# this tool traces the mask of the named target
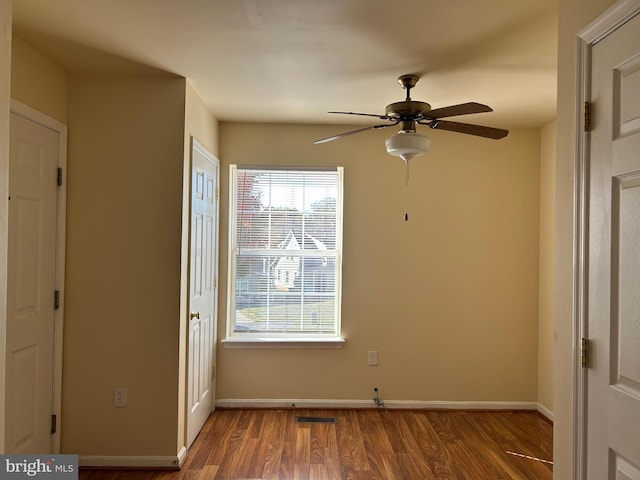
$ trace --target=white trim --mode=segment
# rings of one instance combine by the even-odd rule
[[[62,168],[63,176],[62,185],[57,188],[57,235],[56,270],[55,289],[60,291],[60,307],[54,311],[54,370],[53,375],[54,389],[52,410],[57,419],[57,431],[52,436],[52,453],[60,453],[60,444],[62,419],[61,415],[62,369],[64,301],[66,234],[66,193],[67,149],[67,126],[39,111],[12,98],[10,112],[43,126],[57,133],[59,141],[58,167]]]
[[[377,408],[373,400],[363,400],[307,399],[218,399],[215,407],[224,408],[304,408],[327,409],[366,409]],[[538,411],[540,405],[535,402],[507,401],[422,401],[400,400],[384,400],[384,409],[411,409],[478,410],[513,410]]]
[[[586,478],[587,428],[587,370],[580,367],[580,338],[588,336],[587,321],[587,269],[588,199],[590,134],[583,132],[583,113],[584,103],[591,100],[591,53],[593,46],[640,12],[640,0],[619,0],[578,34],[576,48],[576,89],[574,183],[574,218],[573,327],[573,402],[574,406],[573,431],[573,480],[582,480]]]
[[[221,340],[222,345],[228,349],[274,349],[317,348],[336,349],[343,348],[345,341],[342,337],[322,339],[323,338],[252,338],[239,336],[237,337],[231,337]]]
[[[80,455],[78,459],[78,467],[122,468],[155,468],[178,469],[180,465],[180,460],[179,456],[90,456],[86,456]]]
[[[584,42],[590,47],[599,42],[640,12],[640,0],[619,0],[600,16],[579,32],[578,38]]]
[[[216,399],[216,408],[271,408],[275,409],[288,408],[316,408],[339,409],[350,409],[373,408],[375,405],[372,400],[349,400],[313,399]]]
[[[0,362],[2,366],[0,370],[0,413],[0,452],[6,452],[6,423],[5,412],[7,396],[7,378],[5,365],[6,353],[7,314],[8,274],[8,234],[9,187],[10,125],[10,90],[12,64],[11,60],[12,28],[12,0],[0,0],[0,313]]]
[[[178,464],[180,468],[181,467],[186,459],[188,451],[187,450],[186,446],[183,446],[179,452],[177,456],[178,460]]]
[[[537,403],[537,411],[542,415],[546,417],[549,421],[553,422],[553,413],[550,409],[539,403]]]

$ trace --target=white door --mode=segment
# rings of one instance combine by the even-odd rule
[[[590,339],[590,365],[587,376],[587,479],[592,480],[640,480],[640,16],[636,16],[592,48],[592,82],[591,95],[593,128],[591,133],[588,270],[588,335]]]
[[[215,406],[215,364],[217,308],[218,231],[218,173],[219,161],[192,138],[192,164],[190,246],[190,285],[188,351],[187,404],[187,448],[191,445]]]
[[[7,371],[6,453],[34,454],[51,452],[51,421],[53,409],[54,308],[55,275],[56,271],[57,173],[59,146],[59,133],[12,113],[10,121],[9,214],[8,306],[7,319]]]

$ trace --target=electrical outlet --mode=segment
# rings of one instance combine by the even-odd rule
[[[113,402],[115,407],[127,407],[128,396],[127,391],[127,387],[114,387],[114,398]]]
[[[368,354],[368,365],[373,366],[377,366],[378,364],[378,352],[376,351],[369,351]]]

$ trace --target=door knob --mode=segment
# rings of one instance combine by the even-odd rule
[[[194,319],[195,318],[200,319],[200,312],[191,312],[190,315],[190,319]]]

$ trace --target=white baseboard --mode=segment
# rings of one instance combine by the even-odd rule
[[[178,457],[178,465],[180,468],[183,464],[186,458],[188,452],[186,446],[183,446],[178,454],[177,459]]]
[[[372,400],[342,400],[320,399],[316,400],[312,399],[216,399],[216,408],[281,408],[327,408],[340,409],[369,408],[376,407]]]
[[[178,456],[86,456],[80,455],[78,459],[79,467],[119,468],[157,468],[178,469],[186,454],[186,449],[183,449]],[[182,460],[180,457],[182,454]]]
[[[547,418],[549,420],[553,423],[553,412],[542,404],[538,403],[537,406],[537,411]]]
[[[321,399],[218,399],[215,407],[224,408],[306,408],[329,409],[350,409],[377,408],[373,400],[343,400]],[[497,401],[493,402],[483,401],[417,401],[395,400],[384,400],[384,407],[390,409],[440,409],[463,410],[530,410],[535,411],[544,408],[535,402],[513,402]]]

